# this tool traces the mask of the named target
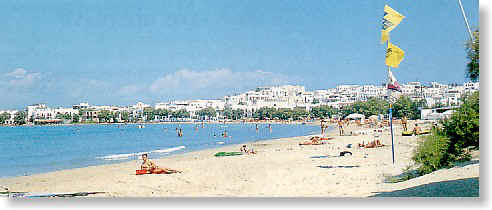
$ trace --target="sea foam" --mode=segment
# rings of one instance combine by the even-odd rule
[[[185,148],[185,146],[177,146],[179,147],[167,148],[168,149],[155,150],[147,152],[130,153],[122,154],[116,154],[99,157],[97,157],[97,159],[112,160],[120,160],[129,159],[136,156],[140,159],[142,154],[151,153],[170,153],[176,151],[181,150]]]

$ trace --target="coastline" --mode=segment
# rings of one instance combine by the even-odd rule
[[[75,123],[53,124],[42,124],[44,125],[26,124],[20,125],[0,124],[0,127],[27,127],[38,126],[42,127],[47,126],[45,127],[56,126],[66,126],[101,125],[137,125],[160,124],[202,124],[202,121],[177,121],[173,122],[169,121],[170,122],[166,121],[162,122],[139,122],[117,123]],[[204,121],[203,124],[299,124],[317,125],[321,124],[319,120],[315,120],[310,122],[300,121],[280,121],[276,120],[272,121],[263,120],[257,121],[246,121],[234,120],[232,121],[226,121],[226,123],[222,121]],[[333,122],[328,124],[334,124]]]
[[[135,170],[139,168],[140,161],[134,161],[58,171],[34,175],[0,179],[0,185],[8,186],[11,191],[42,193],[71,192],[85,192],[94,191],[107,193],[88,196],[95,197],[257,197],[364,197],[377,196],[386,193],[436,181],[479,177],[479,162],[459,168],[460,173],[449,173],[449,176],[440,175],[433,178],[419,178],[400,183],[385,183],[385,177],[399,175],[411,161],[411,154],[418,141],[416,136],[403,137],[396,135],[395,151],[396,165],[391,164],[391,146],[376,148],[347,148],[348,143],[354,145],[363,141],[367,142],[369,135],[353,136],[338,136],[338,129],[333,129],[326,133],[335,138],[322,145],[299,146],[299,143],[306,140],[305,136],[265,140],[246,143],[249,148],[254,148],[257,154],[226,157],[214,157],[215,152],[228,151],[239,151],[239,144],[178,154],[154,160],[157,165],[184,171],[180,174],[135,175]],[[384,131],[381,142],[386,145],[391,145],[389,132]],[[354,155],[341,157],[337,154],[341,151],[351,151]],[[361,129],[353,124],[346,131]],[[402,130],[395,125],[395,134]]]

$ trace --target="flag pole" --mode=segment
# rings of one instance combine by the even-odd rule
[[[392,108],[391,95],[391,91],[392,90],[388,89],[388,93],[389,111],[389,116],[390,128],[391,136],[392,156],[392,160],[393,164],[395,163],[394,150],[394,140],[393,136],[392,119]],[[391,68],[388,64],[388,78],[391,71]],[[387,46],[388,46],[387,49],[389,49],[389,45],[390,39],[388,35]]]
[[[463,17],[467,27],[467,29],[469,33],[471,40],[473,41],[474,38],[473,37],[468,21],[465,14],[464,9],[462,5],[461,0],[458,0],[459,5],[461,9]]]

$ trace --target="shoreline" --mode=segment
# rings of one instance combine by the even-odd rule
[[[318,134],[310,134],[312,135],[301,136],[297,136],[278,138],[271,139],[253,140],[249,140],[245,142],[237,144],[230,144],[224,145],[220,144],[216,144],[216,146],[211,148],[204,148],[187,151],[183,151],[179,150],[175,152],[171,152],[167,154],[156,159],[156,160],[170,158],[175,156],[186,155],[190,153],[219,149],[222,148],[235,147],[239,148],[240,145],[246,144],[250,144],[265,141],[278,140],[282,140],[292,138],[298,138],[310,136],[315,135],[320,135]],[[19,175],[0,177],[0,181],[3,179],[7,179],[21,177],[26,177],[39,175],[56,172],[91,167],[103,166],[107,165],[122,164],[135,161],[135,156],[131,156],[126,160],[115,160],[120,162],[110,163],[109,161],[108,163],[96,164],[85,166],[73,168],[69,168],[50,171],[41,172],[35,173],[29,173],[31,174],[24,173],[24,175]],[[174,146],[166,149],[176,148],[177,147],[182,147],[179,144]],[[143,153],[145,152],[134,152],[136,154]],[[223,124],[221,123],[208,123],[211,124]],[[328,131],[329,131],[335,128],[329,128]],[[141,123],[136,123],[133,125],[137,125]],[[235,124],[241,124],[239,123],[232,123]],[[45,124],[40,126],[46,126]],[[152,153],[151,151],[146,153]],[[117,153],[112,155],[118,155]],[[62,125],[56,125],[59,126],[64,126]],[[154,124],[156,123],[151,123]],[[174,124],[176,123],[171,123]],[[73,124],[68,124],[71,125]],[[86,125],[88,124],[83,124]],[[99,157],[94,157],[97,158]]]
[[[174,122],[170,122],[164,121],[166,122],[146,122],[112,123],[77,123],[55,124],[50,124],[38,125],[34,124],[12,125],[0,125],[0,127],[43,127],[64,126],[68,126],[91,125],[136,125],[169,124],[202,124],[202,121],[186,121],[180,122],[178,121]],[[203,122],[203,124],[298,124],[317,125],[321,124],[319,120],[315,120],[310,122],[300,121],[266,121],[264,120],[255,122],[253,121],[241,121],[237,120],[235,121],[226,121],[226,123],[219,121],[213,121]],[[334,123],[327,123],[330,124],[336,124]]]
[[[338,136],[338,129],[332,129],[326,133],[335,138],[322,145],[314,145],[300,146],[299,143],[307,140],[306,136],[264,140],[245,143],[249,148],[253,148],[258,154],[223,157],[214,157],[215,152],[226,151],[239,151],[240,144],[236,144],[172,155],[153,160],[157,165],[183,171],[179,174],[161,174],[135,175],[135,170],[139,168],[140,161],[132,161],[51,172],[35,175],[10,178],[0,178],[0,185],[8,186],[11,191],[40,193],[75,192],[87,192],[94,191],[107,193],[88,196],[92,197],[262,197],[364,197],[379,196],[404,189],[436,182],[479,177],[479,162],[454,169],[447,169],[401,183],[385,183],[385,177],[399,175],[411,161],[412,152],[419,140],[416,136],[396,136],[395,150],[396,165],[391,164],[391,138],[388,131],[383,133],[382,143],[389,146],[377,148],[346,148],[350,144],[355,145],[370,138],[368,135],[350,136]],[[344,157],[338,156],[339,151],[351,151],[353,155]],[[348,126],[347,131],[363,129],[355,126]],[[395,134],[402,130],[398,127],[394,126]]]

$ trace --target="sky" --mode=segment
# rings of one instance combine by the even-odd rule
[[[457,0],[378,0],[364,1],[356,0],[264,1],[174,0],[158,1],[114,0],[100,1],[96,0],[76,1],[63,0],[29,1],[2,0],[0,4],[0,17],[2,21],[0,34],[0,109],[20,109],[30,104],[44,103],[50,106],[69,106],[83,102],[98,105],[129,105],[141,101],[148,104],[183,99],[211,99],[244,92],[259,86],[282,85],[303,85],[309,90],[332,88],[339,84],[371,84],[380,85],[386,82],[385,45],[380,44],[381,26],[384,5],[387,4],[406,17],[390,34],[390,41],[405,51],[405,57],[399,68],[393,69],[393,73],[401,83],[412,81],[452,83],[461,83],[468,81],[465,77],[466,55],[464,46],[469,37]],[[479,27],[479,4],[477,0],[462,0],[464,8],[472,30]]]

